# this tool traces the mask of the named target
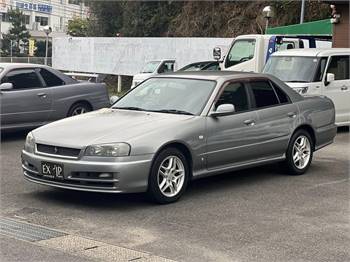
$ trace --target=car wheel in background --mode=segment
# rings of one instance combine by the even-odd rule
[[[189,167],[186,158],[182,152],[175,148],[166,148],[157,155],[152,166],[149,178],[148,193],[152,199],[158,203],[163,204],[174,202],[178,200],[184,192],[187,186],[189,177]]]
[[[291,139],[286,153],[286,157],[285,164],[287,171],[290,175],[301,175],[305,173],[309,167],[312,161],[313,154],[314,148],[313,142],[309,134],[306,130],[301,129],[294,133]]]
[[[70,108],[70,109],[67,115],[68,117],[86,113],[91,111],[91,106],[86,103],[80,102],[75,104]]]

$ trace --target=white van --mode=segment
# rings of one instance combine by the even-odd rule
[[[312,48],[310,49],[299,49],[280,51],[272,54],[264,69],[264,73],[272,74],[283,81],[302,95],[316,94],[314,95],[324,95],[332,99],[335,105],[336,113],[336,124],[339,126],[350,126],[350,89],[349,66],[350,48],[340,48],[318,49]]]
[[[151,77],[152,76],[162,73],[171,72],[175,71],[175,60],[171,59],[164,59],[162,60],[150,61],[145,64],[145,65],[139,74],[134,75],[131,88],[133,88],[143,81]]]

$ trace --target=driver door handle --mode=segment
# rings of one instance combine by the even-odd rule
[[[348,90],[348,87],[347,86],[343,86],[342,85],[341,90],[344,91]]]
[[[255,121],[251,119],[247,119],[249,120],[245,120],[244,123],[245,125],[250,126],[254,126],[255,125]]]
[[[46,98],[47,96],[47,94],[45,93],[39,93],[36,95],[42,98]]]

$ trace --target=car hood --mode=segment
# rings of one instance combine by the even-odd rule
[[[162,127],[168,127],[173,125],[178,125],[179,122],[193,118],[195,116],[138,111],[111,109],[102,109],[97,111],[60,120],[36,129],[32,132],[35,139],[36,143],[40,143],[52,145],[78,148],[82,148],[88,145],[101,143],[128,142],[132,139],[136,138],[140,136],[144,136],[148,133],[158,132],[162,132]]]
[[[285,82],[285,84],[286,84],[290,87],[295,89],[296,88],[306,87],[310,85],[310,83],[304,82]]]

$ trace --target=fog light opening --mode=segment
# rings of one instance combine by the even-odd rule
[[[101,173],[97,176],[100,178],[112,178],[113,176],[113,174],[111,173]]]

